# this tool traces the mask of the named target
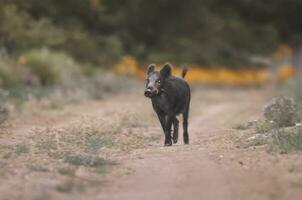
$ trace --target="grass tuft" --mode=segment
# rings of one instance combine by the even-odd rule
[[[277,128],[279,128],[272,122],[264,121],[260,121],[256,123],[255,126],[256,133],[261,134],[265,134],[271,131],[272,129]]]
[[[29,149],[30,150],[27,144],[21,143],[20,144],[16,144],[14,147],[14,152],[19,155],[25,153],[29,153]]]
[[[110,162],[105,160],[106,159],[100,158],[100,157],[88,154],[79,154],[67,153],[64,157],[64,162],[75,165],[91,166],[93,167],[105,165],[110,164]]]
[[[72,192],[73,188],[74,188],[74,184],[73,181],[69,180],[70,181],[67,181],[62,184],[56,186],[56,190],[63,193],[68,193]]]
[[[101,148],[107,146],[107,147],[112,146],[114,145],[114,141],[112,135],[106,134],[104,135],[92,135],[92,136],[88,138],[87,144],[87,148],[89,152],[96,152]]]
[[[58,171],[60,174],[65,175],[74,175],[75,173],[75,168],[69,167],[61,167],[63,168],[59,168]]]
[[[275,129],[273,132],[272,137],[272,141],[270,145],[271,150],[279,150],[282,152],[298,151],[302,151],[302,129],[300,128],[296,129],[292,129],[288,130],[284,129]]]
[[[236,124],[231,128],[238,130],[245,130],[249,129],[249,125],[247,124]]]

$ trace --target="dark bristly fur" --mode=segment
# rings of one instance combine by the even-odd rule
[[[165,135],[165,146],[172,146],[171,129],[173,124],[173,142],[177,144],[178,136],[178,126],[179,122],[176,117],[177,115],[182,114],[183,116],[183,139],[185,144],[189,144],[188,125],[188,120],[190,101],[190,88],[187,82],[183,79],[187,72],[188,68],[186,65],[183,69],[182,73],[182,77],[176,77],[171,75],[171,66],[168,62],[159,72],[155,70],[155,66],[152,64],[148,66],[147,73],[147,81],[146,85],[145,96],[151,98],[152,104],[154,110],[157,114]]]

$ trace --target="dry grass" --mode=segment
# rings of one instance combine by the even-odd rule
[[[42,153],[49,155],[53,157],[61,158],[70,157],[66,160],[80,160],[85,159],[86,156],[88,160],[97,158],[89,157],[91,155],[101,154],[108,149],[113,149],[123,151],[141,147],[143,142],[149,139],[140,132],[146,127],[145,123],[133,114],[123,111],[123,113],[116,113],[108,117],[108,119],[104,118],[85,118],[80,122],[71,125],[67,127],[59,128],[50,128],[38,130],[34,133],[35,137],[35,142],[34,146]],[[76,152],[78,156],[75,155],[71,156],[70,152]]]
[[[239,123],[234,125],[233,124],[232,128],[238,130],[245,130],[249,129],[250,125],[250,124]]]
[[[123,109],[118,108],[113,105],[105,109],[106,111],[94,115],[83,117],[69,124],[54,127],[48,126],[44,128],[36,128],[32,130],[27,138],[16,144],[6,145],[0,146],[2,159],[6,164],[10,163],[18,173],[14,176],[8,175],[8,179],[18,185],[25,189],[15,193],[18,194],[24,194],[24,190],[35,190],[34,194],[27,194],[27,198],[31,199],[43,197],[45,194],[49,199],[53,199],[60,195],[73,194],[86,194],[103,184],[104,180],[104,174],[109,173],[121,163],[120,158],[125,155],[138,148],[144,148],[150,143],[158,140],[160,136],[154,135],[147,135],[148,127],[155,124],[156,120],[152,119],[153,114],[151,109],[142,109],[141,105],[136,105],[129,104],[123,105]],[[23,178],[23,174],[35,177],[22,186],[20,184]],[[5,197],[11,198],[11,188],[7,188],[3,195]],[[8,168],[4,164],[0,174],[10,173]],[[43,180],[42,185],[39,179]],[[35,186],[41,184],[38,188]],[[3,184],[0,189],[4,187]]]
[[[302,150],[302,129],[300,125],[289,127],[283,128],[285,127],[279,127],[279,125],[275,123],[263,120],[259,120],[254,124],[241,141],[242,146],[244,147],[265,146],[268,153],[272,153],[276,152],[281,153],[286,153],[300,151]]]

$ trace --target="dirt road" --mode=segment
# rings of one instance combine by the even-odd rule
[[[301,196],[302,176],[302,163],[299,158],[299,154],[284,155],[276,154],[268,154],[263,147],[240,148],[240,140],[252,131],[242,131],[232,128],[235,124],[248,122],[257,119],[261,116],[262,106],[269,96],[265,90],[208,90],[204,89],[193,92],[189,129],[190,137],[190,145],[183,145],[181,134],[177,145],[170,147],[163,147],[163,136],[155,118],[155,114],[151,115],[154,121],[148,125],[142,134],[147,135],[161,136],[159,141],[154,141],[119,156],[118,159],[120,164],[103,177],[105,183],[83,193],[73,192],[65,194],[48,195],[57,199],[66,199],[137,200],[148,199],[167,200],[195,199],[218,200],[255,199],[259,200],[274,199],[297,199]],[[123,95],[118,97],[110,98],[101,103],[82,105],[77,109],[72,108],[72,114],[68,114],[62,123],[62,117],[53,116],[54,119],[50,122],[51,126],[59,126],[80,119],[82,115],[98,116],[102,113],[109,113],[122,108],[136,104],[138,109],[148,109],[152,113],[150,102],[142,96],[134,95]],[[13,127],[17,135],[6,138],[1,137],[1,142],[13,143],[20,134],[20,128]],[[0,191],[11,190],[3,182],[0,186]],[[46,127],[50,125],[40,122],[39,126]],[[10,176],[12,183],[14,176]],[[25,123],[30,124],[31,120]]]
[[[106,188],[102,194],[98,196],[101,199],[144,199],[148,200],[155,199],[172,200],[191,199],[213,199],[217,200],[221,199],[226,200],[235,198],[232,187],[230,183],[232,180],[225,167],[217,162],[217,158],[213,158],[213,153],[208,147],[210,141],[214,138],[223,139],[227,134],[221,132],[223,131],[228,132],[236,121],[238,117],[242,117],[252,108],[247,106],[251,99],[244,99],[239,92],[236,97],[235,92],[233,97],[227,96],[223,99],[221,99],[223,95],[216,92],[207,91],[205,98],[209,98],[203,100],[201,95],[193,98],[192,107],[192,115],[190,121],[190,133],[191,145],[183,145],[182,141],[170,148],[162,147],[161,143],[149,149],[140,149],[135,152],[139,157],[126,161],[125,167],[133,169],[134,172],[127,176],[121,178],[113,179],[111,184]],[[261,107],[255,111],[254,108],[252,113],[257,114]],[[261,105],[261,100],[258,99],[258,105]],[[219,155],[218,158],[223,158],[223,155]],[[220,145],[226,145],[220,142]]]

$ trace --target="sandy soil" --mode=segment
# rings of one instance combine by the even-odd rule
[[[251,135],[252,130],[236,130],[232,128],[235,124],[248,122],[257,119],[261,116],[261,108],[269,97],[269,93],[265,89],[257,90],[216,90],[196,89],[193,93],[189,128],[190,140],[190,145],[183,145],[181,131],[178,144],[171,147],[163,147],[163,134],[160,141],[150,143],[143,148],[139,148],[124,154],[119,159],[120,164],[104,176],[105,183],[98,188],[81,194],[73,193],[61,195],[55,195],[56,199],[68,199],[137,200],[148,199],[167,200],[195,199],[220,200],[240,200],[244,199],[249,200],[301,199],[302,191],[302,161],[300,153],[284,154],[275,154],[267,153],[265,147],[261,146],[245,148],[241,148],[241,141]],[[1,144],[12,144],[18,141],[26,139],[30,129],[37,127],[59,126],[79,120],[84,115],[99,115],[113,108],[118,109],[134,103],[151,108],[151,103],[142,96],[122,94],[108,99],[101,102],[85,103],[77,107],[71,107],[59,114],[46,114],[36,117],[15,119],[12,126],[7,128],[10,134],[2,133],[0,139]],[[159,127],[149,127],[148,132],[143,134],[158,135],[161,131]],[[0,192],[9,189],[3,180],[0,186]],[[15,184],[18,189],[18,183],[13,181],[14,176],[10,176],[8,184]],[[11,199],[18,199],[13,194]],[[23,179],[25,183],[30,180]],[[3,159],[1,161],[7,165]]]

